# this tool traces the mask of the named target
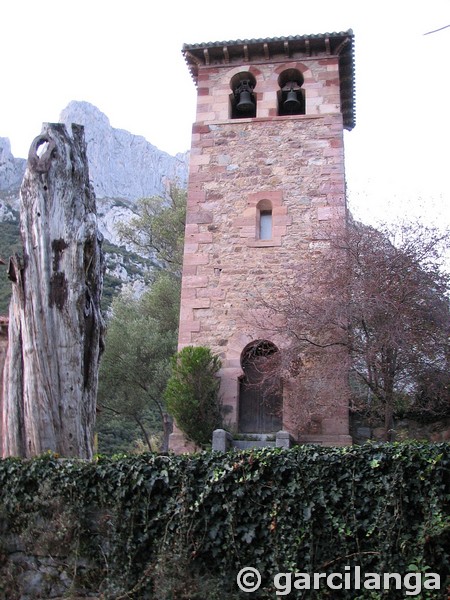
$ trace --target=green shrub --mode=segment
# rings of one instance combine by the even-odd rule
[[[172,374],[168,382],[165,394],[168,411],[174,418],[177,425],[189,439],[199,446],[210,444],[213,430],[221,426],[221,406],[219,396],[220,381],[216,375],[221,366],[220,359],[212,353],[209,348],[201,347],[187,346],[172,358]]]
[[[4,221],[0,222],[0,255],[7,263],[9,257],[15,253],[20,253],[21,249],[20,242],[20,237],[18,220],[12,221]],[[8,278],[6,266],[0,266],[0,315],[7,315],[8,311],[12,288],[11,282]]]

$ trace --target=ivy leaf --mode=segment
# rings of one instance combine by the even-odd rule
[[[244,534],[243,539],[246,543],[250,544],[253,540],[255,537],[255,531],[253,530],[249,530]]]

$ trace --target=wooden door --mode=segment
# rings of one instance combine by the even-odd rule
[[[239,431],[243,433],[272,433],[282,429],[282,395],[280,378],[276,372],[273,356],[277,349],[272,343],[263,341],[245,350],[242,359],[242,366],[244,374],[240,382],[239,411]]]

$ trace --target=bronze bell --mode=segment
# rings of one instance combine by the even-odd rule
[[[248,80],[244,80],[235,91],[236,96],[239,96],[239,100],[236,106],[236,110],[243,113],[248,113],[254,111],[255,107],[255,103],[253,99],[251,94],[253,87]]]
[[[301,110],[301,104],[298,98],[297,92],[291,88],[288,92],[286,99],[283,104],[284,110],[289,113],[293,114]]]
[[[239,112],[249,112],[253,111],[255,106],[253,100],[252,102],[250,91],[245,90],[240,92],[238,105],[237,103],[236,108]]]

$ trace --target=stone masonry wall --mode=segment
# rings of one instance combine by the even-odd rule
[[[257,102],[257,118],[275,117],[277,113],[277,94],[279,90],[278,79],[281,73],[289,69],[296,69],[302,74],[304,82],[302,87],[305,91],[306,105],[306,115],[315,116],[329,114],[340,114],[340,86],[338,57],[325,54],[319,57],[310,57],[294,58],[288,61],[275,57],[271,60],[257,61],[251,63],[232,66],[211,66],[202,68],[198,77],[198,94],[196,123],[204,123],[223,122],[230,118],[229,97],[232,91],[230,85],[231,77],[243,72],[250,72],[256,78],[256,86],[254,92]],[[196,148],[198,137],[193,136],[192,148]]]
[[[269,337],[270,322],[263,328],[259,322],[261,299],[276,299],[277,290],[286,282],[292,281],[304,263],[320,253],[330,227],[345,224],[346,213],[343,133],[342,117],[339,111],[339,81],[336,62],[332,58],[312,61],[307,65],[293,64],[304,73],[307,115],[276,117],[276,79],[287,64],[245,67],[257,78],[257,118],[229,119],[229,81],[236,72],[244,70],[242,66],[231,69],[212,67],[199,74],[198,122],[193,126],[182,293],[179,345],[207,345],[222,358],[223,368],[221,372],[222,396],[231,423],[237,423],[239,377],[243,374],[240,361],[243,348],[254,339],[269,339],[281,349],[289,342],[284,336]],[[323,442],[348,443],[348,409],[345,400],[328,419],[323,419],[319,428]],[[257,205],[260,200],[269,200],[272,206],[273,232],[271,241],[258,240]],[[342,373],[343,396],[346,396],[346,376]],[[298,430],[284,423],[297,438]]]

